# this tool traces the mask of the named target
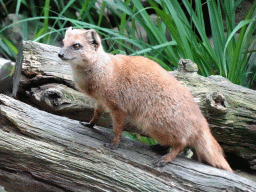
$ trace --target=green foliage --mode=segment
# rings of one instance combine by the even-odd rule
[[[0,49],[1,55],[2,53],[4,57],[8,59],[16,58],[15,57],[15,56],[18,52],[18,50],[15,45],[4,36],[1,33],[0,35]]]
[[[151,145],[156,145],[158,142],[155,140],[148,137],[141,136],[141,135],[136,133],[124,132],[124,136],[130,139],[137,141],[139,141],[146,144]]]
[[[235,11],[240,1],[225,1],[216,3],[215,1],[211,0],[208,5],[209,7],[210,18],[215,30],[212,30],[213,34],[214,51],[216,56],[216,65],[218,68],[218,73],[223,76],[227,78],[234,83],[239,84],[246,86],[250,86],[250,82],[248,82],[248,74],[253,73],[252,68],[253,66],[248,63],[252,52],[256,50],[250,51],[249,49],[253,42],[253,32],[255,32],[256,26],[256,1],[252,6],[245,19],[235,26]],[[224,31],[223,22],[221,22],[222,16],[220,11],[222,8],[227,26],[227,32]],[[237,34],[235,33],[240,32]]]

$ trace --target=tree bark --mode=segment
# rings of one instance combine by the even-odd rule
[[[204,77],[197,74],[197,65],[189,60],[180,59],[178,70],[170,72],[192,92],[195,100],[201,108],[210,125],[213,134],[227,154],[231,154],[240,157],[249,165],[251,169],[256,170],[256,91],[231,83],[230,81],[220,76],[216,76]],[[57,57],[60,48],[29,41],[25,41],[23,51],[24,60],[23,61],[23,74],[26,78],[21,81],[18,98],[49,112],[79,120],[89,121],[92,116],[95,103],[91,99],[80,93],[76,90],[72,78],[71,69],[69,64],[63,62]],[[106,127],[111,127],[111,118],[107,112],[98,125]],[[141,133],[137,128],[127,125],[125,130]]]
[[[103,143],[108,142],[112,139],[112,133],[106,128],[96,126],[95,130],[80,125],[78,121],[48,113],[4,95],[0,94],[0,185],[4,186],[8,192],[39,192],[44,191],[51,192],[73,191],[78,192],[93,191],[146,191],[154,192],[173,191],[205,191],[209,192],[214,191],[256,191],[256,183],[232,173],[205,165],[184,157],[178,157],[170,164],[163,168],[154,168],[151,163],[153,159],[160,157],[151,151],[149,146],[123,138],[122,139],[120,146],[117,150],[110,150],[103,147]]]

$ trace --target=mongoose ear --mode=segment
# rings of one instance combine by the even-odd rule
[[[87,35],[88,33],[88,37],[90,41],[95,47],[95,52],[97,50],[101,43],[100,37],[99,36],[95,30],[93,29],[89,29]]]
[[[72,30],[72,26],[68,28],[67,31],[71,31]]]
[[[67,34],[72,31],[72,26],[70,27],[66,30],[66,34]]]

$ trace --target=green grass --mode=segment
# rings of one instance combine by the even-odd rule
[[[198,64],[200,74],[205,76],[214,75],[220,75],[228,79],[234,83],[248,87],[251,87],[256,78],[256,70],[253,64],[255,61],[249,62],[256,50],[252,50],[256,28],[256,1],[254,2],[246,16],[239,24],[235,23],[235,14],[238,6],[243,0],[231,0],[227,1],[219,0],[207,0],[206,4],[202,4],[200,0],[193,0],[194,4],[194,10],[190,0],[182,0],[189,18],[176,0],[148,0],[150,7],[144,8],[139,0],[114,1],[106,0],[101,4],[101,8],[98,11],[95,6],[96,0],[75,1],[59,0],[50,1],[20,0],[12,1],[9,9],[3,9],[7,13],[22,13],[24,18],[21,22],[24,27],[22,32],[25,40],[28,40],[29,34],[28,22],[33,22],[35,26],[33,33],[33,40],[39,42],[50,44],[56,42],[59,35],[63,36],[66,29],[70,26],[77,28],[92,28],[98,31],[102,38],[102,42],[104,47],[107,52],[131,55],[143,55],[157,62],[168,70],[172,70],[176,68],[181,57],[189,59]],[[5,36],[3,32],[13,25],[5,27],[0,26],[0,50],[6,58],[14,60],[17,53],[17,49],[11,39]],[[213,48],[205,32],[205,19],[203,15],[203,6],[208,6],[211,25]],[[146,11],[152,8],[157,14],[154,22],[151,17]],[[106,7],[111,11],[111,19],[103,13]],[[142,38],[141,28],[146,32],[146,40]],[[171,40],[168,40],[166,33],[170,34]],[[116,31],[113,30],[113,26],[117,26]],[[5,3],[0,0],[1,5]],[[110,20],[115,21],[110,23]]]
[[[124,132],[124,134],[123,132],[124,136],[130,139],[137,141],[139,141],[146,144],[151,145],[155,145],[159,143],[155,140],[148,137],[141,136],[141,135],[136,133]]]

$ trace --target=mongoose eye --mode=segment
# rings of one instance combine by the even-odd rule
[[[73,43],[73,48],[76,50],[80,49],[82,46],[78,43],[74,44]]]

